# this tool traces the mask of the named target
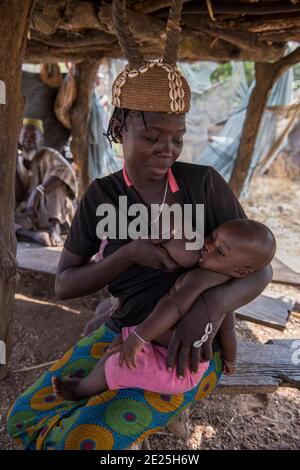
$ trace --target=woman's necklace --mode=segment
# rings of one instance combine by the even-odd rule
[[[159,218],[163,209],[163,207],[165,203],[168,187],[168,178],[166,178],[166,182],[164,196],[162,202],[159,206],[159,209],[158,214],[153,221],[152,220],[150,225],[154,224]]]

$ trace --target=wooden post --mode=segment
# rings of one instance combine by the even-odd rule
[[[255,66],[256,82],[250,97],[242,133],[235,163],[229,184],[236,195],[239,196],[243,187],[244,182],[246,179],[248,171],[251,161],[260,124],[269,93],[274,83],[274,72],[275,72],[269,64],[261,63],[256,63]]]
[[[79,194],[82,195],[89,184],[88,165],[88,127],[91,105],[91,92],[92,92],[96,75],[99,65],[99,61],[85,61],[75,65],[75,76],[77,91],[76,100],[70,112],[72,139],[71,148],[74,159],[79,169]]]
[[[235,163],[229,184],[238,198],[242,190],[243,186],[246,179],[251,162],[256,140],[264,109],[265,108],[269,93],[277,79],[291,66],[300,60],[300,47],[288,55],[273,63],[255,63],[256,83],[251,95],[248,106],[246,116]]]
[[[3,344],[6,348],[5,364],[0,365],[0,380],[6,377],[8,370],[8,362],[12,347],[11,334],[14,299],[17,272],[16,265],[16,240],[14,230],[14,196],[17,146],[21,125],[21,120],[24,103],[21,93],[21,71],[22,59],[27,38],[30,17],[34,4],[34,0],[1,0],[0,5],[0,80],[4,82],[6,90],[5,97],[5,104],[0,104],[0,232],[0,340],[2,341],[0,350],[4,351]],[[4,358],[0,359],[1,364]]]

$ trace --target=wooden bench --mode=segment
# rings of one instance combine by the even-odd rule
[[[214,393],[224,394],[241,393],[249,394],[258,393],[271,393],[275,391],[280,387],[292,387],[300,389],[300,339],[279,339],[277,340],[271,340],[264,344],[242,341],[238,342],[238,365],[235,373],[231,376],[223,376],[217,388]]]

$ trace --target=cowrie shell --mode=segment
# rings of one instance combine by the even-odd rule
[[[119,88],[121,88],[125,85],[126,81],[126,78],[123,78],[119,85]]]
[[[176,101],[172,101],[170,107],[172,112],[176,112],[175,113],[179,111],[179,106],[177,102]]]
[[[148,66],[143,66],[139,68],[139,72],[142,74],[148,71]]]
[[[136,78],[139,74],[140,73],[136,70],[133,70],[129,72],[128,75],[129,78]]]
[[[180,88],[176,91],[178,91],[178,97],[182,99],[185,95],[184,89],[182,88]]]

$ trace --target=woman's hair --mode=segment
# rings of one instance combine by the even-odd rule
[[[106,137],[108,140],[110,144],[110,146],[112,146],[112,142],[117,143],[119,143],[119,138],[124,127],[127,131],[126,122],[126,118],[131,110],[124,108],[115,107],[108,124],[107,132],[103,133]],[[118,120],[121,125],[118,129],[115,133],[112,125],[114,120]],[[145,129],[147,129],[146,118],[145,120],[144,112],[140,111],[141,116],[145,127]]]

